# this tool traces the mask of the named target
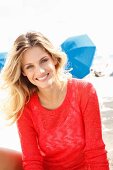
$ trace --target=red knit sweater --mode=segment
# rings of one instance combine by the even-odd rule
[[[43,107],[40,103],[37,94],[34,94],[26,105],[22,115],[18,121],[17,124],[20,137],[23,155],[23,162],[24,170],[109,170],[109,168],[104,144],[102,139],[100,115],[98,101],[96,93],[94,87],[89,83],[85,82],[82,80],[73,79],[68,81],[67,88],[67,93],[65,98],[62,104],[58,108],[53,110],[49,110]]]

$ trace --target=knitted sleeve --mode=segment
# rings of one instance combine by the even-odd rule
[[[42,155],[41,157],[40,152],[38,148],[37,134],[34,128],[32,121],[30,117],[30,112],[28,108],[26,107],[23,112],[22,116],[20,118],[17,122],[17,126],[20,138],[22,150],[23,158],[23,164],[24,170],[43,170],[42,161]]]
[[[85,131],[85,139],[86,143],[85,150],[85,159],[87,166],[90,170],[109,170],[109,167],[107,158],[107,154],[105,149],[105,145],[102,138],[101,120],[99,106],[98,98],[96,93],[95,89],[91,83],[82,82],[84,83],[79,83],[79,89],[80,106],[83,116],[84,125]]]

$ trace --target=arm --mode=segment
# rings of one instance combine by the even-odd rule
[[[7,170],[5,169],[10,170],[23,170],[22,165],[22,160],[21,153],[15,150],[10,149],[6,148],[4,148],[0,147],[0,170]]]
[[[79,92],[81,89],[81,100],[80,102],[82,110],[84,124],[85,132],[85,139],[86,143],[85,150],[85,158],[87,166],[90,170],[109,170],[109,168],[105,146],[102,139],[102,135],[101,122],[99,106],[97,95],[95,90],[91,83],[86,84],[88,83],[84,84],[82,88],[79,87]]]
[[[29,108],[25,108],[22,115],[21,116],[17,122],[17,126],[19,133],[21,144],[23,156],[23,164],[24,170],[43,170],[42,161],[43,163],[42,155],[41,157],[40,152],[38,148],[37,135],[37,134],[34,128],[33,123],[31,119],[29,113],[30,115],[30,110],[27,109]]]

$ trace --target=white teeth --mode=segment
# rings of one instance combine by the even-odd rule
[[[41,81],[45,79],[47,76],[46,74],[44,77],[37,78],[37,80]]]

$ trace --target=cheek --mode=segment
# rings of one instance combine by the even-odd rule
[[[55,66],[54,63],[50,63],[48,67],[49,68],[52,70],[55,70]]]
[[[55,73],[56,71],[54,66],[52,65],[51,64],[48,68],[47,70],[46,68],[47,71],[51,73]]]
[[[32,72],[23,72],[23,75],[27,77],[29,79],[31,76],[32,78]]]

